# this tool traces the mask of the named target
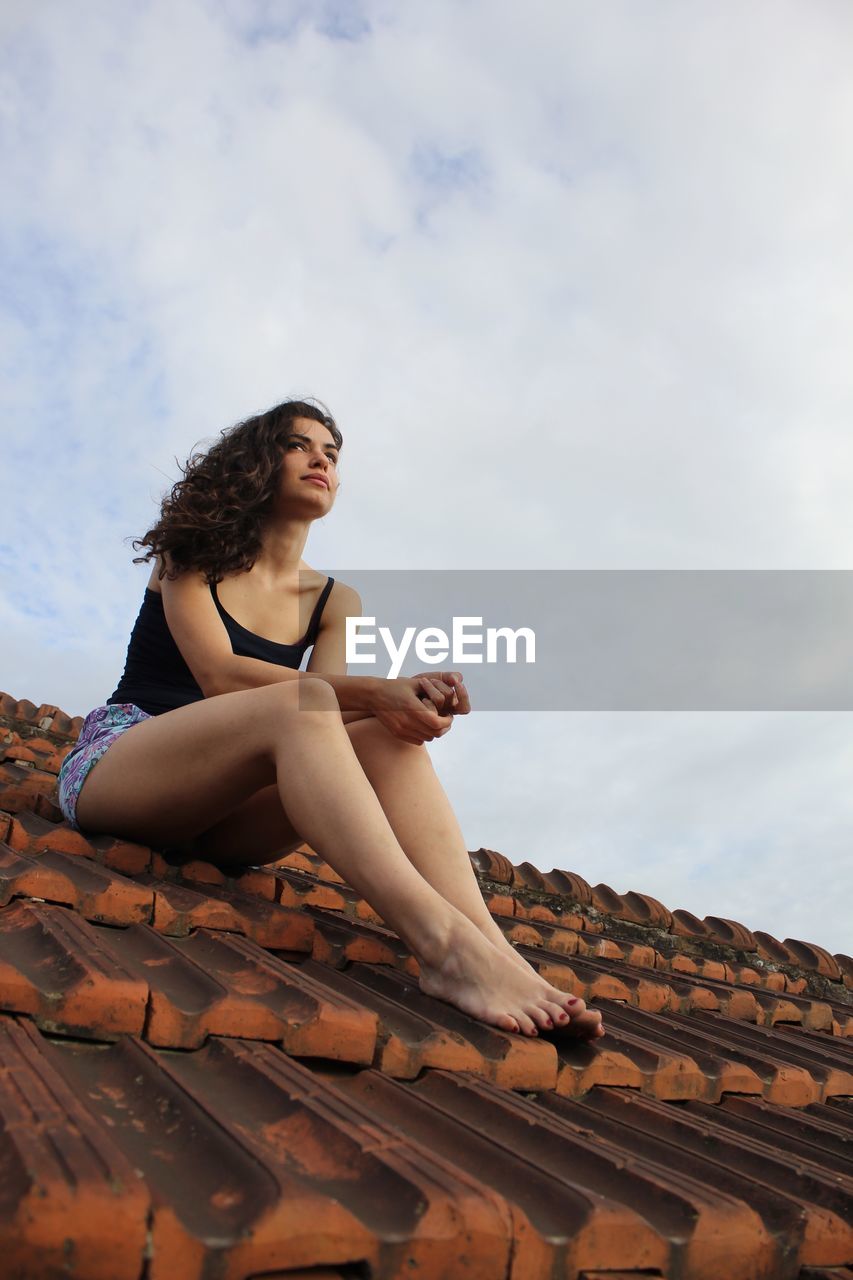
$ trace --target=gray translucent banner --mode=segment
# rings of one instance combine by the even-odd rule
[[[386,627],[391,647],[401,650],[407,628],[415,630],[398,673],[454,669],[462,671],[475,709],[536,711],[689,710],[745,711],[853,710],[853,571],[515,571],[491,570],[423,571],[329,570],[333,576],[355,588],[362,598],[362,615],[376,620],[359,626],[361,654],[375,656],[375,663],[349,662],[348,674],[386,677],[396,669],[379,629]],[[437,628],[452,640],[454,619],[468,619],[466,657],[452,653],[434,662],[416,653],[419,631],[423,654],[438,654]],[[488,661],[488,632],[504,628],[519,632],[515,662],[509,662],[507,640],[495,637],[493,661]]]

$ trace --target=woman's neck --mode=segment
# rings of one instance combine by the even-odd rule
[[[261,536],[261,550],[255,562],[263,574],[278,578],[293,575],[305,567],[302,559],[310,527],[312,521],[290,520],[285,523],[267,526]]]

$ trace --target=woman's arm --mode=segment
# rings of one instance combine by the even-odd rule
[[[175,579],[163,578],[161,587],[165,617],[171,633],[193,676],[206,697],[239,690],[258,687],[282,681],[304,679],[308,673],[258,659],[234,654],[228,634],[216,608],[209,588],[201,574],[186,572]],[[334,688],[342,709],[371,713],[373,687],[385,683],[377,677],[349,677],[344,674],[325,677]]]
[[[234,655],[228,634],[215,606],[209,587],[200,573],[187,572],[174,579],[164,578],[162,582],[163,604],[167,623],[178,648],[205,697],[292,680],[322,677],[334,690],[342,713],[357,712],[361,716],[374,715],[396,736],[413,743],[434,739],[452,722],[449,717],[440,715],[431,703],[425,704],[416,696],[420,687],[416,678],[399,678],[392,680],[369,676],[355,676],[320,670],[320,657],[304,672],[259,659]],[[345,611],[335,628],[344,634],[337,642],[345,659]],[[341,608],[345,610],[361,605],[356,592],[349,599],[345,590]],[[326,606],[327,610],[335,593],[334,586]],[[322,647],[327,651],[331,641]]]
[[[318,634],[307,667],[309,673],[318,674],[326,678],[330,675],[347,676],[346,645],[346,617],[362,617],[362,602],[358,592],[336,579],[322,614]],[[369,709],[364,708],[357,710],[342,710],[342,718],[345,724],[372,717],[374,713]]]
[[[361,618],[363,606],[359,593],[348,585],[336,581],[325,607],[316,641],[307,668],[309,672],[323,675],[347,675],[346,649],[346,620],[350,617]],[[441,716],[467,714],[470,710],[470,703],[459,672],[424,672],[413,678],[419,681],[418,697],[431,702]],[[375,713],[370,710],[342,711],[342,717],[345,723],[371,717]],[[448,732],[450,724],[440,732]]]

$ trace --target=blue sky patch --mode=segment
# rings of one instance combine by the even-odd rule
[[[274,3],[270,0],[255,0],[254,4],[230,4],[219,0],[215,8],[235,25],[243,40],[252,46],[268,42],[288,42],[296,39],[306,27],[310,27],[331,40],[354,43],[370,35],[372,27],[360,3],[344,0],[327,0],[323,4],[310,3],[305,0],[292,0],[289,4]]]
[[[411,166],[415,176],[428,187],[436,191],[448,193],[475,188],[486,180],[488,171],[483,154],[476,148],[469,148],[455,153],[444,151],[434,144],[418,144],[412,153]]]

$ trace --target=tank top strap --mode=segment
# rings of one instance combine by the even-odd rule
[[[327,580],[316,603],[303,638],[294,644],[285,645],[265,639],[250,632],[228,614],[218,597],[216,585],[211,582],[210,590],[217,609],[230,635],[249,637],[258,644],[269,647],[271,651],[290,650],[303,652],[314,643],[323,611],[335,580],[330,576]]]
[[[315,642],[322,614],[335,580],[330,575],[323,588],[313,611],[305,637],[304,646],[306,649]]]

